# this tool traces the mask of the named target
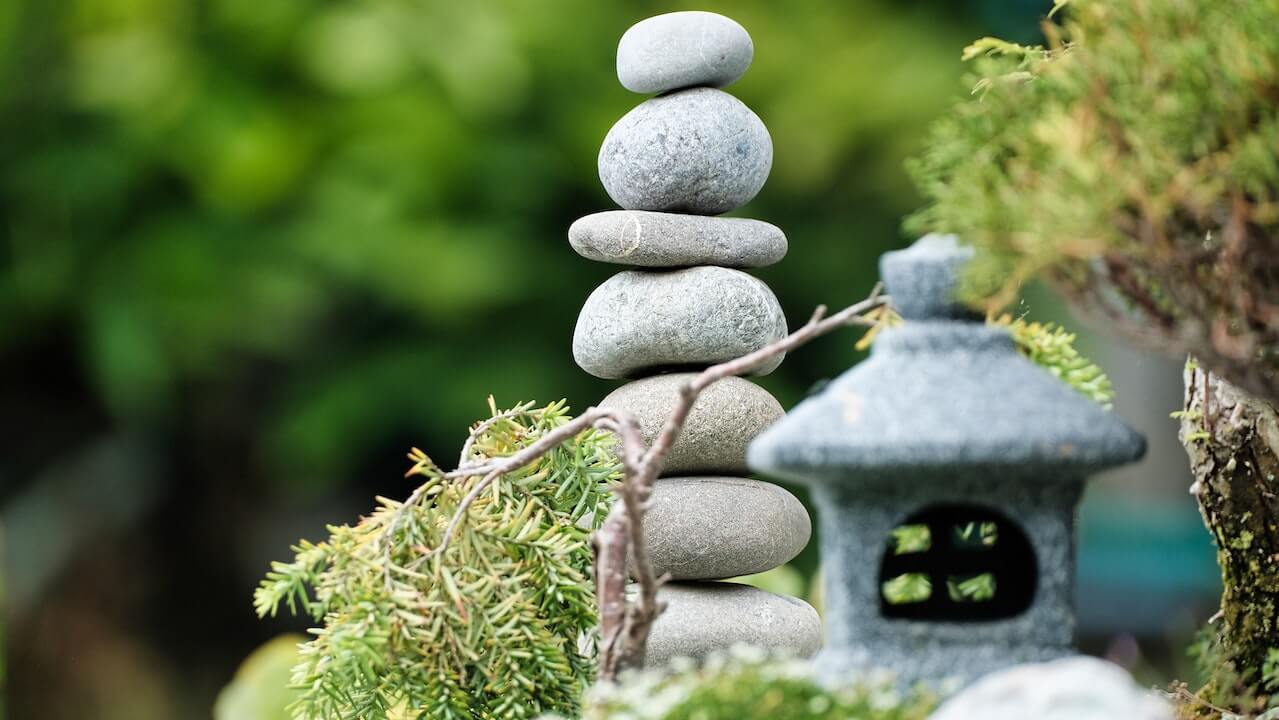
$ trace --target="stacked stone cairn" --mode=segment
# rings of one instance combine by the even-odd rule
[[[608,194],[623,208],[582,217],[569,230],[570,245],[584,258],[635,267],[612,276],[591,294],[580,313],[573,340],[574,359],[583,370],[603,379],[631,379],[600,403],[629,411],[638,418],[647,441],[652,442],[678,400],[680,386],[698,369],[747,354],[786,336],[787,322],[769,286],[740,269],[773,265],[785,255],[788,243],[781,229],[758,220],[717,217],[749,202],[760,191],[772,167],[772,140],[760,119],[738,99],[719,89],[742,77],[753,57],[753,43],[744,28],[729,18],[706,12],[678,12],[646,19],[626,31],[618,47],[617,68],[621,85],[637,93],[656,94],[622,117],[606,136],[599,157],[599,175]],[[676,657],[703,658],[710,652],[745,643],[807,657],[819,649],[821,634],[817,613],[804,601],[721,580],[768,571],[791,560],[808,544],[812,524],[802,504],[782,487],[747,478],[746,449],[751,440],[784,414],[775,397],[746,379],[730,378],[710,386],[697,401],[655,487],[644,530],[656,570],[673,578],[659,593],[667,608],[652,630],[645,662],[654,667]],[[781,363],[780,357],[757,372],[766,375]]]

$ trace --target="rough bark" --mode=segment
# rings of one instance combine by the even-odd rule
[[[1186,396],[1179,435],[1187,451],[1195,481],[1190,491],[1196,498],[1204,521],[1216,542],[1224,589],[1215,628],[1221,660],[1233,664],[1233,676],[1255,687],[1233,689],[1262,695],[1260,672],[1269,649],[1279,648],[1279,441],[1279,418],[1275,405],[1250,395],[1226,380],[1190,362],[1185,373]],[[1216,688],[1228,696],[1233,694],[1229,688]]]

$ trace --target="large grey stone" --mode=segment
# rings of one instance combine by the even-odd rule
[[[659,590],[659,600],[667,602],[667,607],[654,624],[645,655],[645,665],[651,667],[664,665],[678,656],[701,660],[713,651],[725,649],[739,643],[775,650],[785,650],[799,657],[810,657],[821,645],[821,622],[815,610],[802,600],[769,593],[749,586],[732,583],[669,583]]]
[[[714,474],[749,474],[746,462],[747,447],[751,440],[784,415],[782,406],[770,393],[752,382],[738,377],[728,377],[713,384],[702,391],[687,418],[681,433],[667,456],[663,471],[664,475],[707,473]],[[626,410],[637,418],[646,443],[652,444],[679,399],[681,386],[696,376],[692,373],[676,373],[640,379],[622,386],[600,401],[601,406]]]
[[[1017,666],[991,674],[954,696],[931,716],[929,720],[1023,720],[1027,718],[1038,720],[1173,720],[1174,712],[1167,702],[1135,684],[1129,674],[1117,666],[1095,658],[1073,657],[1050,662]]]
[[[741,271],[709,266],[671,271],[625,271],[612,276],[589,296],[580,314],[573,337],[573,355],[579,367],[595,376],[612,379],[630,377],[658,369],[708,365],[743,356],[787,335],[786,320],[774,294],[763,282]],[[755,372],[767,375],[782,362],[780,355]]]
[[[722,15],[700,11],[684,11],[660,15],[641,21],[626,31],[619,44],[617,56],[617,71],[619,80],[624,87],[636,93],[657,93],[693,86],[723,87],[737,80],[745,73],[753,58],[753,44],[749,34],[740,24]]]
[[[599,176],[609,195],[624,209],[698,213],[712,215],[729,211],[748,203],[763,187],[772,165],[772,141],[762,121],[740,101],[725,92],[709,88],[692,88],[647,100],[622,117],[607,134],[599,155]]]
[[[644,525],[646,542],[657,574],[668,573],[676,580],[704,580],[737,577],[770,570],[793,559],[809,542],[812,526],[805,508],[792,494],[779,486],[757,480],[727,477],[674,477],[660,479],[655,483]]]
[[[715,265],[729,267],[763,267],[780,261],[787,253],[787,239],[780,228],[758,220],[646,211],[618,210],[592,214],[578,220],[569,228],[569,241],[579,255],[596,261],[646,267],[678,267],[700,265]]]

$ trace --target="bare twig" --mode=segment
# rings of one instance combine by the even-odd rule
[[[656,577],[644,538],[643,518],[654,484],[700,393],[718,380],[751,372],[779,356],[842,326],[875,324],[863,315],[890,303],[878,284],[867,299],[826,318],[824,306],[817,308],[810,320],[797,331],[748,355],[707,368],[682,386],[676,404],[651,446],[645,446],[638,422],[628,411],[593,407],[514,454],[481,464],[470,465],[472,447],[481,434],[519,409],[498,415],[475,426],[464,447],[458,469],[437,476],[446,480],[482,477],[463,498],[431,556],[442,557],[473,502],[500,477],[534,461],[563,442],[590,428],[609,430],[620,439],[624,478],[617,488],[619,498],[592,539],[595,555],[595,578],[600,617],[600,680],[613,680],[621,669],[640,665],[645,653],[648,635],[662,608],[656,593],[666,579]],[[399,510],[391,528],[396,527],[405,509],[421,501],[426,486],[415,491]],[[638,586],[634,602],[626,600],[627,577],[633,578]],[[427,467],[428,460],[420,460],[414,471]]]
[[[714,383],[727,377],[743,375],[764,365],[776,357],[838,328],[855,324],[874,324],[862,315],[890,303],[889,298],[882,294],[882,286],[877,284],[867,299],[826,318],[824,306],[816,309],[811,319],[797,331],[748,355],[707,368],[682,386],[675,406],[652,445],[644,452],[637,465],[627,462],[625,478],[620,490],[624,512],[613,509],[596,539],[597,553],[616,555],[616,545],[625,541],[628,547],[629,570],[639,586],[635,603],[628,606],[620,628],[610,624],[617,621],[616,615],[601,616],[601,643],[600,680],[613,680],[620,669],[639,665],[642,661],[651,627],[662,610],[656,594],[664,579],[655,576],[643,537],[643,513],[652,491],[653,484],[701,392]],[[597,591],[602,608],[607,603],[612,608],[617,601],[616,594],[623,591],[612,577],[601,578],[597,561]]]
[[[532,408],[534,404],[532,400],[497,414],[494,397],[489,395],[489,404],[495,414],[491,417],[475,425],[467,439],[464,443],[459,455],[458,468],[461,469],[473,460],[472,455],[474,445],[483,434],[500,422],[511,418]]]
[[[634,417],[622,411],[604,408],[591,407],[572,420],[544,435],[533,443],[510,455],[488,464],[477,467],[462,467],[443,475],[446,480],[477,476],[483,471],[483,479],[474,486],[462,500],[446,528],[439,546],[431,552],[438,556],[445,552],[457,528],[465,517],[471,505],[497,478],[522,467],[538,459],[567,440],[603,421],[621,437],[627,457],[637,456],[640,451],[636,446],[643,447],[638,423]]]

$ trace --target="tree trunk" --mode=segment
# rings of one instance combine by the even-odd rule
[[[1212,694],[1222,697],[1253,698],[1267,694],[1262,686],[1262,668],[1269,650],[1279,647],[1279,440],[1279,416],[1274,405],[1250,395],[1190,361],[1185,372],[1186,395],[1179,436],[1186,449],[1195,481],[1190,491],[1196,497],[1203,518],[1216,543],[1224,588],[1215,629],[1216,658],[1230,665],[1229,672],[1244,687],[1216,687]]]

